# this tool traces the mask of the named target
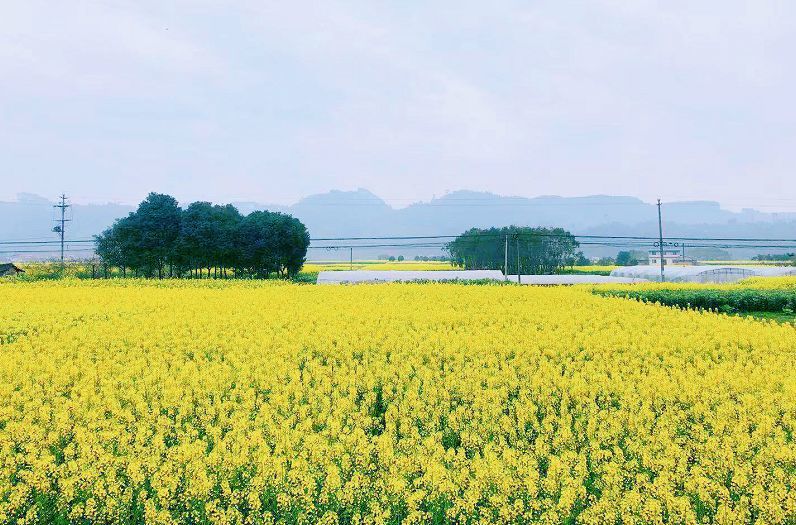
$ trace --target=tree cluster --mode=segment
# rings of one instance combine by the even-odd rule
[[[647,262],[648,258],[647,254],[645,252],[634,250],[629,251],[619,251],[615,260],[615,264],[619,266],[635,266]]]
[[[165,194],[150,193],[134,212],[116,221],[114,225],[95,237],[97,254],[105,265],[119,267],[126,276],[129,269],[136,276],[155,277],[212,277],[243,276],[265,278],[274,275],[289,277],[295,275],[303,266],[310,240],[306,227],[297,219],[285,214],[265,211],[255,211],[243,217],[233,205],[216,205],[206,202],[194,202],[182,210],[174,198]]]
[[[506,259],[506,248],[508,244],[508,274],[555,274],[574,259],[579,244],[571,233],[561,228],[540,228],[509,226],[510,227],[482,229],[473,228],[460,235],[446,246],[453,264],[468,269],[480,269],[503,270]]]
[[[760,254],[753,257],[752,256],[752,260],[759,261],[768,261],[785,262],[789,262],[796,265],[796,253],[784,253],[782,254]]]

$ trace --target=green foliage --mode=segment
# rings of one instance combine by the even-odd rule
[[[582,251],[579,251],[567,262],[569,266],[587,266],[591,265],[591,261],[584,255]]]
[[[299,272],[292,276],[291,281],[298,283],[313,284],[317,284],[318,273],[314,272]]]
[[[568,268],[564,267],[557,273],[563,275],[590,275],[609,276],[611,272],[610,270],[598,269],[581,269],[583,268],[576,269]]]
[[[560,228],[535,228],[511,226],[510,227],[483,229],[472,228],[460,235],[446,246],[453,264],[468,269],[480,269],[503,270],[506,258],[506,240],[508,240],[508,274],[555,274],[576,257],[576,249],[579,245],[572,234]]]
[[[266,278],[272,275],[291,277],[296,275],[304,263],[310,240],[306,227],[298,220],[286,214],[256,211],[243,218],[233,205],[213,205],[207,202],[194,202],[182,211],[174,198],[167,195],[151,193],[135,212],[120,220],[96,238],[96,251],[103,263],[103,275],[106,267],[116,267],[126,277],[129,269],[133,275],[147,277],[181,276],[202,277],[220,276],[255,277]]]
[[[720,248],[712,247],[692,247],[686,246],[686,256],[699,260],[706,261],[725,261],[733,259],[732,254],[728,251]]]
[[[796,253],[785,253],[783,254],[760,254],[753,257],[752,256],[752,260],[759,261],[770,261],[785,262],[789,262],[796,265]]]
[[[697,289],[651,289],[629,290],[594,290],[598,294],[608,296],[616,296],[665,305],[689,308],[717,310],[724,313],[763,312],[784,312],[796,310],[796,290],[780,289],[771,290],[742,288],[736,289],[722,289],[701,288]]]
[[[619,251],[616,257],[615,264],[621,266],[633,266],[646,262],[647,258],[645,253],[634,250],[630,251]]]
[[[289,215],[264,211],[255,211],[244,218],[240,224],[238,237],[239,247],[238,264],[243,270],[252,275],[266,277],[274,271],[279,275],[289,277],[297,274],[305,262],[306,252],[310,242],[309,233],[303,223]]]

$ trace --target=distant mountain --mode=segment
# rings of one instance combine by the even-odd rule
[[[22,193],[17,196],[17,200],[12,202],[0,202],[0,241],[52,241],[59,238],[52,230],[56,225],[56,219],[60,219],[60,212],[53,207],[55,203],[37,195]],[[67,210],[66,217],[68,221],[65,228],[67,239],[88,239],[99,233],[113,223],[115,219],[122,217],[133,211],[134,206],[112,203],[106,204],[75,204]],[[7,260],[19,260],[48,258],[54,255],[53,246],[32,244],[23,246],[12,244],[0,244],[0,262]],[[69,252],[74,258],[90,254],[90,252],[76,252]],[[66,246],[74,250],[87,247],[74,244]]]
[[[601,195],[569,198],[556,196],[524,197],[502,196],[484,192],[458,191],[431,200],[396,209],[374,194],[364,189],[353,191],[334,191],[309,196],[290,206],[244,202],[234,203],[242,213],[265,209],[292,214],[305,222],[313,238],[419,235],[455,235],[469,228],[507,225],[558,226],[583,235],[657,235],[657,207],[634,197]],[[796,234],[796,213],[767,213],[754,210],[730,211],[711,201],[670,202],[664,205],[664,234],[674,236],[795,238]],[[51,231],[57,214],[52,202],[36,195],[20,194],[15,202],[0,202],[0,240],[34,239],[51,240],[57,238]],[[110,203],[102,204],[74,205],[67,231],[70,239],[90,238],[133,210],[134,206]],[[410,256],[439,253],[435,248],[402,249],[386,246],[381,248],[357,250],[356,257],[374,257],[380,253]],[[619,247],[583,245],[585,253],[595,255],[614,255]],[[14,254],[7,246],[0,249],[0,259],[23,258],[23,253]],[[333,252],[311,251],[311,258],[336,258]],[[732,250],[737,255],[745,256],[760,252],[776,252],[770,249],[758,249],[751,252]],[[41,257],[37,254],[24,257]]]

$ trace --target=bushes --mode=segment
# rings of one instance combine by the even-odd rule
[[[597,294],[605,296],[617,296],[665,305],[692,308],[717,310],[727,313],[760,311],[765,312],[779,312],[796,310],[796,291],[784,289],[779,290],[771,289],[767,290],[746,288],[730,289],[716,289],[704,288],[702,289],[652,289],[630,290],[594,290]]]

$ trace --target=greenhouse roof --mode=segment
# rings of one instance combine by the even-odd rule
[[[675,282],[729,282],[753,276],[773,276],[796,275],[796,267],[776,266],[744,266],[726,265],[722,266],[710,265],[667,265],[664,271],[666,281]],[[610,276],[651,280],[655,281],[660,280],[660,265],[640,265],[617,268],[611,272]]]
[[[522,275],[520,280],[521,284],[538,285],[563,285],[586,284],[621,283],[647,282],[650,279],[627,277],[608,276],[598,275],[583,275],[576,274],[572,275]],[[508,275],[508,281],[517,282],[517,275]]]
[[[317,284],[365,283],[370,282],[419,281],[481,280],[483,279],[504,280],[503,272],[496,270],[462,270],[440,271],[410,271],[370,270],[355,270],[353,271],[321,271],[318,275]]]

